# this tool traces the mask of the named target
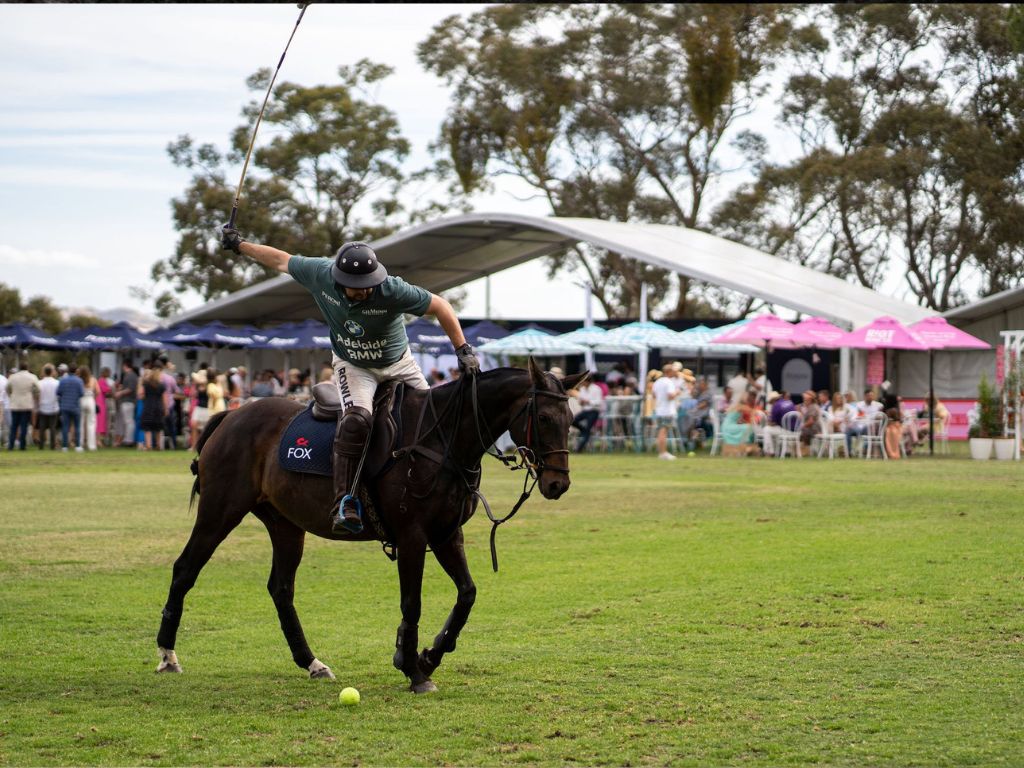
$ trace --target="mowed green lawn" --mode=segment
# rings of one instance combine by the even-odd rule
[[[97,455],[0,453],[0,763],[15,765],[89,764],[370,765],[683,765],[736,764],[923,765],[1024,763],[1024,467],[949,457],[892,462],[694,458],[669,463],[634,454],[573,457],[573,489],[558,503],[536,497],[498,535],[501,571],[491,573],[483,513],[467,524],[467,548],[479,591],[475,610],[454,652],[433,675],[441,691],[417,698],[390,664],[399,611],[396,569],[373,544],[346,545],[308,539],[296,603],[313,651],[336,671],[337,683],[311,681],[292,663],[265,586],[270,564],[270,543],[260,523],[251,517],[220,547],[187,600],[177,648],[186,674],[156,676],[155,637],[172,565],[190,531],[188,455],[108,452]],[[428,560],[420,643],[431,640],[454,601],[454,589],[435,562]],[[517,496],[516,478],[488,465],[484,487],[496,511],[506,511]],[[356,708],[340,707],[336,695],[345,684],[359,688],[363,702]]]

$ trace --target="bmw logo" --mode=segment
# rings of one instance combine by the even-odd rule
[[[344,325],[345,330],[353,337],[360,337],[364,335],[364,328],[358,323],[352,320],[347,320]]]

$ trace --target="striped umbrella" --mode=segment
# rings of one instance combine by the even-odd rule
[[[598,354],[635,354],[642,350],[639,346],[608,340],[609,331],[598,326],[586,326],[558,336],[562,340],[581,345]]]
[[[481,345],[478,350],[488,354],[509,355],[529,355],[546,356],[581,355],[587,353],[587,348],[582,345],[567,341],[558,336],[553,336],[540,330],[534,328],[523,330],[500,339]]]
[[[706,355],[719,355],[734,356],[741,353],[752,353],[759,349],[752,345],[717,344],[711,341],[717,336],[722,334],[724,328],[730,328],[734,326],[711,328],[705,325],[699,325],[679,333],[682,344],[678,349],[692,349]]]
[[[680,333],[676,332],[661,324],[649,321],[640,321],[627,324],[607,332],[606,342],[626,344],[639,350],[665,348],[679,349],[684,347],[680,340]]]

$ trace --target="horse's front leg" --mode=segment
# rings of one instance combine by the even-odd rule
[[[442,567],[452,580],[457,588],[457,600],[440,633],[435,637],[431,648],[423,650],[419,657],[419,665],[424,674],[429,677],[441,662],[444,655],[455,650],[457,638],[467,621],[475,601],[476,588],[469,571],[465,555],[463,541],[463,533],[461,528],[444,544],[433,546],[434,555]]]
[[[426,543],[422,537],[417,537],[409,541],[400,541],[397,547],[401,597],[402,620],[397,632],[396,649],[393,659],[394,666],[405,674],[410,679],[410,690],[416,693],[424,693],[436,691],[436,686],[420,668],[417,655],[418,637],[418,624],[421,613],[421,592]]]

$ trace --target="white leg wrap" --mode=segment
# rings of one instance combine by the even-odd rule
[[[156,670],[158,672],[168,672],[181,673],[182,669],[176,655],[175,650],[168,650],[161,647],[157,647],[161,657],[161,661]]]
[[[308,669],[311,678],[315,679],[319,678],[330,679],[335,679],[333,674],[329,668],[317,659],[314,659],[308,667]]]

